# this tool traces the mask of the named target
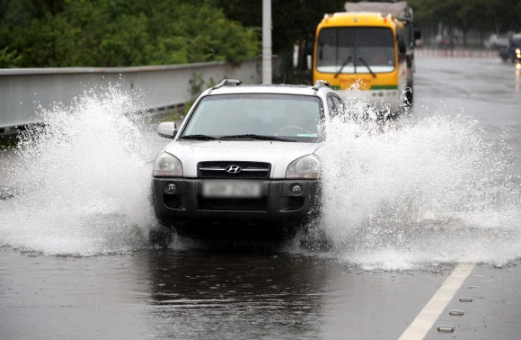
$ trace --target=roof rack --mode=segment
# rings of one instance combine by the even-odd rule
[[[322,87],[331,87],[329,83],[327,81],[323,80],[317,80],[312,88],[312,89],[317,90]]]
[[[234,86],[238,86],[242,84],[242,81],[234,79],[224,79],[218,84],[213,87],[212,86],[212,90],[220,88],[225,86],[229,86],[233,85]]]

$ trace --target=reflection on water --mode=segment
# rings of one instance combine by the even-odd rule
[[[516,88],[516,93],[519,93],[519,74],[521,70],[521,63],[516,63],[516,83],[515,90]]]
[[[240,339],[343,339],[348,338],[359,339],[398,338],[406,326],[401,320],[410,316],[408,308],[396,309],[398,304],[419,305],[412,310],[421,308],[421,298],[427,298],[431,291],[425,287],[434,289],[450,268],[439,267],[430,272],[417,272],[414,276],[407,273],[375,272],[364,271],[357,267],[340,263],[333,258],[322,258],[314,256],[299,256],[284,254],[224,253],[200,253],[188,252],[178,253],[170,251],[149,256],[147,266],[150,278],[151,305],[148,309],[150,333],[156,338]],[[412,301],[406,296],[415,296]]]
[[[316,338],[319,331],[318,325],[321,314],[321,303],[325,280],[327,280],[327,268],[314,260],[283,255],[225,254],[186,254],[165,253],[149,258],[151,262],[148,266],[153,284],[150,286],[154,307],[150,309],[155,329],[153,334],[159,338],[183,338],[190,337],[201,338],[248,338],[256,339],[266,337],[275,339],[292,338]]]
[[[451,266],[412,273],[403,272],[364,271],[357,267],[340,263],[333,258],[323,258],[312,256],[299,256],[277,253],[213,253],[186,251],[136,251],[131,254],[84,257],[57,257],[15,252],[0,248],[0,339],[53,339],[60,338],[91,339],[356,339],[397,339],[407,326],[404,320],[410,320],[450,271]]]

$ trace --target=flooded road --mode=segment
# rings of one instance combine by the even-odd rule
[[[61,129],[28,142],[24,154],[11,152],[0,155],[0,339],[147,339],[232,339],[434,339],[450,337],[460,339],[514,339],[521,330],[521,260],[520,172],[521,139],[521,93],[517,92],[514,66],[494,59],[422,59],[417,61],[415,104],[413,115],[401,118],[397,127],[380,134],[369,126],[346,126],[332,136],[332,160],[324,160],[331,170],[325,174],[325,218],[322,226],[334,244],[328,252],[309,251],[293,241],[281,247],[247,247],[238,244],[223,250],[207,250],[188,240],[176,239],[167,251],[152,248],[147,240],[146,230],[155,223],[149,200],[151,160],[165,142],[142,127],[140,120],[110,112],[126,112],[128,101],[121,93],[99,100],[88,98],[73,112],[58,109],[45,116]]]

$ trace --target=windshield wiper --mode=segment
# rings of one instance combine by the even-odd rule
[[[343,63],[340,68],[338,72],[334,75],[334,78],[337,78],[338,76],[342,71],[345,66],[352,60],[352,56],[350,55]]]
[[[374,73],[366,62],[362,57],[357,58],[365,65],[371,74],[372,74],[373,78],[376,78],[377,77],[375,73]]]
[[[180,139],[184,139],[201,140],[214,140],[219,138],[211,136],[200,134],[194,134],[192,135],[187,135],[180,137]]]
[[[242,134],[238,135],[235,135],[223,136],[218,139],[250,139],[263,140],[278,141],[282,141],[295,142],[295,140],[281,137],[251,134]]]

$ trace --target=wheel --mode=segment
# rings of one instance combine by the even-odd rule
[[[398,113],[401,114],[406,114],[412,108],[413,104],[413,92],[412,87],[407,87],[404,91],[403,100],[402,105]]]
[[[412,87],[408,89],[406,93],[407,106],[411,107],[413,103],[413,92]]]
[[[321,252],[331,251],[334,247],[332,240],[330,240],[326,233],[321,227],[317,220],[307,226],[299,236],[300,248],[310,251]]]
[[[171,230],[165,227],[159,226],[158,227],[154,227],[149,230],[149,240],[152,245],[161,247],[162,248],[167,248],[170,243],[171,243],[173,239],[173,235]]]

